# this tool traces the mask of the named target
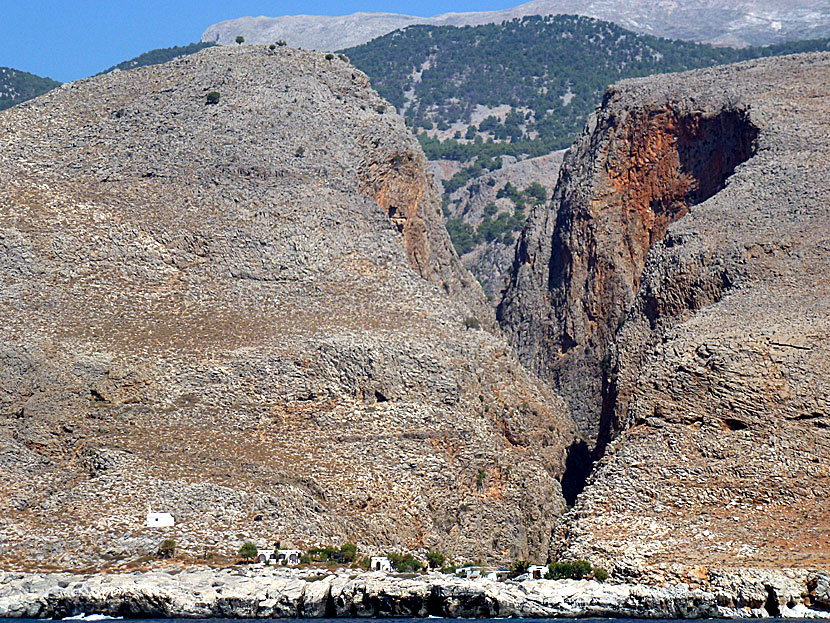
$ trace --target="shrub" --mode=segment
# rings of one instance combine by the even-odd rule
[[[446,560],[446,556],[442,552],[438,551],[432,551],[427,554],[427,560],[429,565],[432,569],[443,567]]]
[[[480,322],[477,318],[473,317],[467,317],[464,321],[465,328],[470,329],[475,329],[477,330],[481,328]]]
[[[403,555],[395,553],[389,553],[387,555],[393,568],[400,573],[412,572],[416,572],[421,570],[423,566],[422,562],[416,559],[410,554]]]
[[[375,108],[376,112],[380,114],[384,114],[386,110],[386,105],[384,104],[378,104]]]
[[[159,546],[157,553],[157,557],[167,559],[175,557],[176,545],[176,541],[170,538],[167,538],[162,541]]]
[[[478,488],[482,487],[486,478],[486,471],[483,469],[479,469],[476,476],[476,483]]]
[[[357,546],[352,543],[346,543],[341,546],[340,550],[340,554],[342,561],[348,563],[352,562],[356,559],[357,551]]]
[[[557,562],[549,564],[549,570],[545,577],[548,579],[582,579],[590,575],[592,571],[591,564],[584,560],[578,560],[570,562]]]
[[[239,553],[240,557],[244,560],[250,560],[256,557],[258,553],[258,549],[254,544],[250,542],[246,542],[240,547]]]
[[[245,39],[244,37],[240,35],[235,38],[235,41],[236,43],[242,45],[240,44],[244,43]]]
[[[275,45],[277,44],[270,44],[269,46],[269,50],[275,50],[277,46]]]
[[[602,582],[606,581],[609,577],[609,573],[605,570],[601,568],[594,568],[593,572],[593,576],[597,581]]]
[[[303,156],[305,152],[305,147],[303,146],[299,146],[296,151],[295,154],[296,157],[303,157]]]
[[[300,557],[300,563],[303,564],[311,564],[312,561],[310,556],[307,554],[302,554]]]
[[[517,575],[525,574],[528,570],[530,565],[529,561],[524,560],[520,560],[514,562],[511,566],[510,570],[512,574]]]
[[[338,56],[342,61],[347,63],[350,62],[348,56],[345,56],[347,55],[340,53],[342,54],[338,54]]]
[[[220,93],[216,91],[212,91],[206,94],[206,103],[211,105],[216,104],[220,101]]]
[[[286,46],[287,44],[285,40],[278,40],[276,43],[277,46],[282,47]]]

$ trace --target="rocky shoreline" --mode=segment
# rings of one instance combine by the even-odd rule
[[[777,573],[761,576],[740,576],[744,581],[730,586],[703,590],[682,583],[660,587],[635,584],[578,580],[534,580],[497,582],[479,579],[465,579],[438,573],[416,576],[392,575],[376,572],[335,572],[323,576],[311,571],[260,568],[192,569],[167,568],[162,570],[117,574],[24,573],[0,572],[0,617],[53,618],[95,614],[133,618],[155,617],[188,618],[294,618],[403,616],[408,617],[559,617],[706,618],[783,616],[796,617],[830,617],[830,575],[818,574],[800,576]]]

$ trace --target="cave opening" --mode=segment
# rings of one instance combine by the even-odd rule
[[[562,492],[567,504],[572,507],[575,503],[578,496],[584,489],[593,466],[592,456],[586,441],[580,440],[571,444],[567,449],[565,469],[561,479]]]

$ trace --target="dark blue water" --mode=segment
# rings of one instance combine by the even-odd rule
[[[312,621],[316,623],[365,623],[367,619],[351,618],[287,619],[225,619],[216,618],[212,619],[98,619],[102,623],[110,621],[144,623],[237,623],[242,620],[249,621],[281,623],[308,623]],[[493,623],[508,620],[512,623],[543,623],[547,621],[554,623],[562,623],[563,619],[491,618],[481,618],[477,619],[445,619],[453,623]],[[587,618],[579,619],[579,623],[643,623],[643,619],[615,618]],[[438,617],[430,617],[429,619],[417,618],[377,618],[372,621],[388,621],[392,623],[400,623],[404,620],[408,623],[434,623]],[[774,618],[775,623],[820,623],[821,619]],[[0,623],[43,623],[43,619],[6,619],[0,618]],[[681,619],[648,619],[649,623],[675,623]],[[717,621],[739,621],[747,623],[749,619],[707,619]]]

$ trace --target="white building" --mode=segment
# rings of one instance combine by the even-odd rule
[[[155,513],[148,510],[145,527],[156,528],[163,528],[175,526],[175,521],[172,515],[168,513]]]
[[[298,565],[303,552],[301,550],[291,549],[280,549],[275,552],[275,556],[272,554],[275,559],[277,564]]]
[[[390,560],[385,556],[377,556],[375,557],[371,557],[370,562],[370,570],[374,571],[391,572],[392,568]]]
[[[543,579],[548,571],[548,567],[543,565],[529,565],[527,573],[531,579]]]

